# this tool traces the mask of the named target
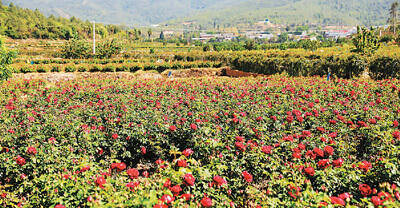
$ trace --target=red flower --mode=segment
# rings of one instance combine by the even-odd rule
[[[175,199],[170,195],[165,194],[165,195],[162,196],[160,200],[165,203],[169,204]]]
[[[180,159],[176,161],[178,162],[177,163],[178,167],[187,167],[187,163],[186,160]]]
[[[340,198],[344,200],[346,200],[346,199],[351,197],[349,193],[343,193],[339,195],[339,199]]]
[[[332,163],[335,167],[341,167],[343,163],[344,162],[342,158],[338,158],[340,159],[333,160]]]
[[[392,132],[394,133],[392,134],[394,138],[399,139],[400,139],[400,132],[398,131],[394,131],[396,132]]]
[[[34,155],[37,154],[37,151],[35,147],[28,147],[27,151],[27,155],[28,154]]]
[[[54,137],[52,137],[48,139],[48,142],[52,144],[54,144],[56,140]]]
[[[345,204],[344,200],[338,197],[330,197],[332,205],[333,204],[335,204],[345,206]]]
[[[314,176],[315,172],[314,168],[310,167],[305,168],[304,170],[308,175],[313,176]]]
[[[383,203],[379,197],[377,196],[372,196],[371,201],[375,206],[383,205]]]
[[[214,176],[213,179],[215,183],[219,186],[221,186],[227,183],[225,179],[222,177],[218,175],[216,176]]]
[[[323,159],[319,161],[318,164],[319,168],[325,169],[326,168],[329,166],[329,159]]]
[[[139,171],[138,170],[134,168],[131,168],[127,170],[127,172],[128,176],[132,179],[138,178],[139,174]]]
[[[187,157],[188,157],[195,152],[189,148],[187,149],[186,149],[181,153],[184,155]]]
[[[313,149],[314,153],[317,155],[315,156],[324,157],[324,151],[323,151],[320,149],[316,147],[316,148]]]
[[[333,155],[334,149],[333,147],[329,146],[325,146],[324,149],[324,151],[328,156]]]
[[[103,186],[106,182],[106,181],[102,176],[98,176],[100,177],[96,177],[98,178],[96,179],[95,184],[101,188],[105,188]]]
[[[367,172],[371,167],[372,169],[372,164],[370,162],[366,161],[362,161],[359,165],[359,169],[364,170],[362,171]]]
[[[132,182],[132,181],[128,183],[127,182],[126,187],[130,188],[131,191],[135,191],[133,190],[141,183],[139,182]]]
[[[122,171],[126,168],[126,164],[122,162],[120,163],[112,163],[111,165],[111,169],[117,169],[118,172]]]
[[[16,163],[21,166],[25,165],[26,163],[25,159],[23,157],[19,156],[16,158]]]
[[[184,194],[183,195],[182,193],[181,198],[183,198],[187,201],[188,201],[192,198],[192,194],[186,193]]]
[[[177,127],[173,125],[169,127],[169,130],[173,132],[174,131],[178,128]]]
[[[141,149],[141,154],[144,155],[145,155],[147,151],[146,149],[147,148],[142,146]]]
[[[359,187],[359,189],[361,193],[364,197],[369,195],[372,194],[372,190],[371,187],[366,184],[360,184]]]
[[[266,154],[271,154],[271,152],[273,148],[272,146],[263,146],[262,148],[262,152],[264,152]]]
[[[235,144],[236,148],[243,152],[246,150],[246,146],[241,142],[235,142]]]
[[[185,182],[190,186],[193,186],[195,182],[195,179],[192,174],[188,173],[189,174],[185,174],[184,177]]]
[[[197,125],[193,123],[190,125],[191,130],[192,129],[193,130],[197,130]]]
[[[242,174],[242,175],[246,181],[250,183],[251,182],[253,181],[253,176],[249,173],[247,171],[243,171]]]
[[[113,140],[114,139],[117,139],[118,137],[118,133],[117,135],[116,133],[112,135]]]
[[[211,207],[213,206],[212,199],[209,198],[204,196],[201,201],[202,202],[200,202],[203,207]]]
[[[157,204],[152,207],[154,208],[168,208],[168,205],[162,204]]]
[[[398,127],[399,125],[399,123],[396,119],[393,123],[394,128],[395,127]]]
[[[65,206],[63,205],[59,204],[54,207],[55,208],[65,208]]]
[[[182,190],[182,188],[178,185],[176,185],[170,188],[171,191],[171,193],[172,191],[175,196],[178,195],[179,195],[179,194]]]

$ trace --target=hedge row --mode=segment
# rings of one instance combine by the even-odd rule
[[[96,64],[82,64],[76,65],[72,64],[62,65],[55,64],[37,65],[14,65],[14,73],[26,73],[37,72],[41,73],[48,72],[86,72],[116,72],[120,71],[131,72],[135,72],[141,70],[155,70],[159,72],[162,72],[169,69],[177,69],[200,68],[218,68],[222,66],[222,62],[214,62],[208,61],[204,62],[197,61],[193,62],[184,62],[162,63],[135,63],[113,64],[108,64],[104,65]]]

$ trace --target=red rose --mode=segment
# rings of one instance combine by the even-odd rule
[[[253,176],[249,173],[247,171],[243,171],[242,174],[242,175],[246,181],[250,183],[251,182],[253,181]]]
[[[187,157],[188,157],[195,152],[189,148],[187,149],[186,149],[181,153],[184,155]]]
[[[63,205],[59,204],[54,207],[55,208],[65,208],[65,206]]]
[[[273,148],[272,146],[263,146],[262,148],[262,152],[264,152],[266,154],[271,154],[271,152]]]
[[[317,155],[315,156],[324,157],[324,151],[323,151],[320,149],[316,147],[316,148],[313,149],[314,153]]]
[[[319,161],[318,164],[319,168],[325,169],[326,168],[329,166],[329,159],[323,159]]]
[[[176,185],[170,188],[170,189],[172,193],[176,196],[176,195],[180,195],[179,194],[182,190],[182,188],[178,185]]]
[[[346,200],[346,199],[351,197],[349,193],[343,193],[339,195],[339,199],[340,198],[344,200]]]
[[[335,160],[333,160],[332,163],[335,167],[341,167],[343,163],[343,159],[341,158]]]
[[[207,197],[203,197],[203,199],[201,201],[201,205],[204,207],[212,207],[213,206],[212,202],[212,199],[211,199]]]
[[[139,174],[139,171],[138,170],[134,168],[131,168],[127,170],[127,172],[128,176],[132,179],[138,178]]]
[[[362,171],[367,172],[371,167],[372,169],[372,164],[370,162],[366,161],[362,161],[359,165],[359,169],[364,170]]]
[[[154,208],[168,208],[168,205],[162,204],[157,204],[152,207]]]
[[[330,197],[332,205],[333,204],[335,204],[345,206],[345,204],[344,200],[338,197]]]
[[[360,184],[359,187],[359,189],[361,193],[364,197],[369,195],[373,192],[372,191],[371,187],[366,184]]]
[[[400,139],[400,132],[399,131],[395,131],[394,133],[393,131],[393,137],[397,139]]]
[[[399,123],[396,119],[393,123],[394,128],[395,127],[398,127],[399,125]]]
[[[37,154],[37,151],[35,147],[28,147],[27,151],[27,155],[28,154],[34,155]]]
[[[96,177],[98,178],[96,179],[95,184],[101,188],[105,188],[103,186],[106,182],[106,181],[102,176],[98,176],[100,177]]]
[[[235,142],[235,147],[239,150],[243,152],[246,150],[246,146],[241,142]]]
[[[310,167],[305,168],[304,170],[308,175],[313,176],[314,176],[315,172],[314,168]]]
[[[213,179],[215,183],[219,186],[221,186],[227,183],[225,179],[222,177],[218,175],[216,176],[214,176]]]
[[[146,148],[147,147],[141,147],[141,154],[144,155],[145,155],[147,151]]]
[[[188,201],[192,198],[192,194],[186,193],[184,194],[183,195],[182,193],[181,198],[183,198],[187,201]]]
[[[113,140],[114,139],[117,139],[118,137],[118,133],[117,135],[116,133],[112,135]]]
[[[187,163],[186,160],[180,159],[176,161],[178,162],[177,163],[178,167],[187,167]]]
[[[193,186],[195,182],[195,179],[192,174],[188,173],[189,174],[185,174],[184,177],[185,182],[190,186]]]
[[[48,142],[52,144],[54,144],[56,140],[54,137],[52,137],[48,139]]]
[[[131,191],[135,191],[133,190],[141,183],[139,182],[132,182],[132,181],[128,183],[127,182],[126,187],[130,188]]]
[[[16,163],[21,166],[25,165],[26,163],[25,159],[23,158],[24,157],[18,156],[16,160]]]
[[[333,147],[329,146],[325,146],[324,151],[328,156],[333,155],[334,149]]]
[[[111,169],[117,169],[118,172],[122,171],[126,168],[126,164],[122,162],[120,163],[112,163],[111,165]]]
[[[190,125],[191,130],[192,129],[193,130],[197,130],[197,125],[193,123]]]
[[[174,131],[178,128],[177,127],[173,125],[169,127],[169,130],[173,132]]]
[[[371,201],[375,206],[383,205],[383,203],[379,197],[377,196],[372,196]]]
[[[165,195],[162,196],[160,200],[165,203],[169,204],[175,199],[170,195],[165,194]]]

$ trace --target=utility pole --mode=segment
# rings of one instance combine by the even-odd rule
[[[93,53],[95,56],[96,52],[96,46],[95,48],[96,44],[95,41],[96,43],[95,36],[95,21],[93,21]]]

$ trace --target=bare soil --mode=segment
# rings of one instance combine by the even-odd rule
[[[94,79],[157,79],[180,78],[207,77],[214,77],[225,76],[234,77],[265,76],[263,75],[233,70],[228,67],[224,67],[222,68],[205,68],[199,69],[195,68],[191,69],[176,70],[166,71],[160,74],[156,72],[150,71],[139,71],[134,73],[126,72],[79,72],[67,73],[63,72],[41,73],[30,73],[22,74],[24,73],[13,74],[13,79],[42,79],[52,83],[63,81],[67,81],[77,79],[85,79],[89,78]],[[170,76],[167,75],[171,72]]]

